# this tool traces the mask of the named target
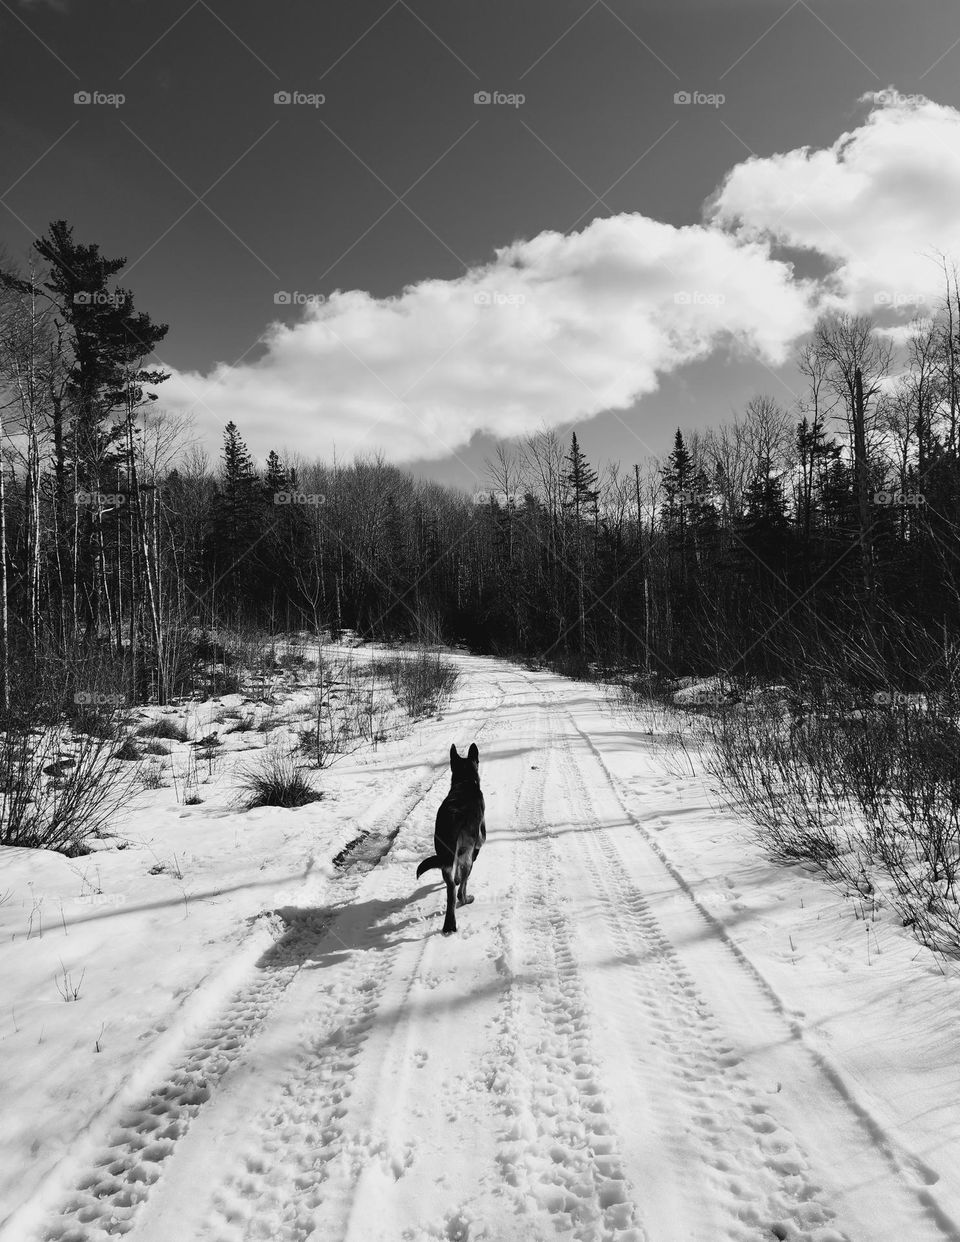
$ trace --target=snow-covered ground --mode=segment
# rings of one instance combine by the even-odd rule
[[[374,749],[368,746],[314,777],[325,799],[297,810],[238,810],[229,752],[201,789],[202,804],[182,806],[173,787],[148,791],[109,847],[81,860],[15,849],[0,850],[0,1237],[5,1242],[92,1242],[122,1234],[138,1242],[237,1242],[248,1239],[366,1242],[606,1240],[660,1242],[789,1239],[907,1242],[960,1238],[960,1102],[956,1088],[960,982],[889,917],[869,918],[810,873],[767,863],[737,818],[716,811],[704,780],[668,763],[651,732],[607,707],[600,689],[459,654],[463,677],[448,709]],[[414,869],[432,849],[432,819],[447,786],[450,742],[479,744],[489,833],[455,937],[441,937],[442,886]],[[366,830],[385,838],[400,830],[379,866],[334,869],[333,856]],[[225,747],[263,745],[262,734],[225,737]]]

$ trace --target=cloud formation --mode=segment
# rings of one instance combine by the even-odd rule
[[[455,280],[428,280],[409,287],[395,298],[377,299],[362,291],[336,292],[324,303],[307,304],[301,322],[270,327],[264,357],[249,365],[220,366],[208,375],[173,375],[161,394],[167,407],[195,404],[197,421],[220,426],[232,416],[252,445],[288,442],[327,456],[335,444],[340,457],[380,448],[393,460],[443,457],[465,445],[478,430],[506,437],[628,406],[657,387],[658,375],[707,355],[723,341],[776,364],[783,361],[788,344],[811,323],[810,292],[794,281],[789,265],[772,260],[764,243],[741,242],[715,228],[675,228],[637,214],[597,220],[570,237],[550,232],[500,249],[492,262]]]
[[[708,220],[718,227],[732,230],[741,239],[772,241],[819,254],[832,264],[832,278],[824,288],[849,310],[883,312],[884,307],[930,309],[944,293],[940,254],[960,261],[960,218],[955,205],[960,195],[960,112],[918,96],[905,96],[891,88],[862,97],[872,108],[861,127],[842,134],[832,146],[819,151],[806,147],[765,158],[752,158],[732,169],[708,209]]]
[[[703,224],[678,228],[634,213],[598,219],[570,236],[548,231],[497,250],[492,261],[455,280],[424,280],[387,299],[355,289],[306,306],[299,323],[269,327],[264,355],[250,364],[172,376],[160,395],[167,408],[192,409],[199,428],[217,438],[224,422],[235,419],[254,451],[294,443],[307,456],[382,451],[389,459],[442,458],[461,448],[479,431],[506,437],[628,408],[656,389],[661,376],[720,350],[734,350],[779,366],[824,307],[914,309],[903,297],[935,298],[943,281],[935,263],[924,257],[937,249],[960,258],[960,218],[955,209],[960,183],[960,113],[925,100],[883,92],[866,98],[872,109],[862,125],[822,152],[805,148],[744,162],[733,169],[707,206]],[[800,280],[775,248],[784,245],[816,252],[833,268],[825,281]]]

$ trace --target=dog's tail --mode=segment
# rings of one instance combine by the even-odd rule
[[[417,879],[427,871],[436,868],[440,868],[441,864],[438,856],[434,855],[423,860],[418,866],[416,873]]]

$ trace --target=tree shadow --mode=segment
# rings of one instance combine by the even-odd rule
[[[386,765],[377,764],[377,773],[401,772],[421,767],[432,767],[438,769],[449,769],[449,759],[447,751],[441,759],[434,761],[425,758],[404,763],[398,763]],[[490,749],[481,753],[481,783],[485,765],[521,756],[527,754],[534,753],[535,748],[527,746],[520,746],[508,749]]]
[[[180,906],[197,901],[212,900],[232,893],[264,887],[277,887],[287,882],[304,879],[304,871],[296,871],[261,879],[228,884],[198,892],[192,892],[186,889],[178,895],[134,904],[124,901],[116,904],[107,895],[103,903],[106,908],[99,908],[87,913],[66,917],[62,921],[65,926],[69,927],[104,919]]]

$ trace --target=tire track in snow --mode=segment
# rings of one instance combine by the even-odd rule
[[[123,1109],[104,1146],[90,1168],[78,1178],[56,1214],[41,1229],[42,1242],[99,1242],[128,1234],[177,1145],[299,973],[305,961],[321,955],[334,925],[366,874],[362,870],[341,878],[334,892],[341,911],[324,919],[311,912],[296,914],[278,941],[259,959],[256,976],[240,990],[197,1039],[191,1041],[162,1081],[132,1106]],[[344,1032],[346,1054],[329,1064],[349,1066],[375,1011],[379,993],[376,986],[388,973],[372,972],[377,978],[364,984],[376,996],[362,997],[357,1021],[337,1029]],[[397,831],[444,777],[444,770],[429,778],[415,777],[407,782],[402,793],[402,811],[393,813],[393,826]],[[498,681],[499,703],[487,710],[494,718],[507,693]]]
[[[717,939],[732,954],[732,959],[768,1001],[785,1028],[834,1091],[838,1103],[854,1118],[865,1138],[913,1201],[894,1193],[890,1204],[916,1237],[929,1236],[931,1224],[939,1236],[957,1242],[960,1231],[929,1190],[937,1175],[898,1146],[851,1094],[845,1079],[819,1051],[808,1046],[798,1023],[792,1019],[764,977],[730,937],[722,923],[706,910],[651,833],[626,805],[618,785],[595,744],[565,706],[561,707],[573,732],[593,758],[603,780],[615,798],[627,822],[631,824]],[[848,1237],[827,1224],[820,1233],[802,1233],[804,1226],[814,1227],[820,1212],[829,1220],[834,1215],[824,1203],[816,1204],[816,1196],[823,1193],[810,1179],[809,1163],[794,1138],[770,1116],[746,1075],[738,1068],[732,1076],[739,1094],[749,1101],[750,1109],[740,1120],[758,1133],[759,1149],[774,1156],[766,1167],[782,1176],[780,1189],[771,1188],[770,1208],[775,1209],[779,1201],[787,1210],[784,1222],[767,1217],[781,1233],[750,1234],[746,1236],[829,1239]],[[595,837],[604,856],[604,875],[614,877],[624,901],[625,914],[620,920],[620,930],[633,924],[641,934],[648,930],[661,963],[669,970],[674,970],[681,987],[689,986],[709,1018],[710,1027],[723,1040],[717,1022],[642,894],[629,880],[622,856],[608,835],[600,828]],[[720,1171],[731,1172],[733,1193],[741,1194],[743,1185],[734,1171],[724,1170],[723,1144],[710,1135],[711,1146],[721,1148]],[[589,804],[581,766],[571,761],[565,770],[575,772],[581,796]],[[790,1214],[790,1196],[797,1199]],[[629,947],[629,934],[620,942]],[[884,1189],[890,1194],[889,1179]]]
[[[808,1161],[794,1137],[770,1115],[761,1093],[740,1067],[740,1059],[639,889],[634,885],[607,831],[596,820],[594,830],[578,834],[583,862],[600,903],[610,940],[622,962],[609,1001],[637,1065],[654,1060],[657,1071],[669,1074],[670,1124],[676,1128],[675,1109],[682,1111],[688,1134],[700,1136],[702,1145],[688,1145],[687,1158],[699,1151],[710,1188],[709,1203],[727,1217],[722,1237],[738,1242],[779,1239],[801,1242],[850,1242],[848,1235],[834,1227],[835,1212],[823,1201],[823,1188],[813,1180]],[[568,760],[561,765],[570,805],[584,827],[593,820],[589,792],[568,735],[562,747]],[[573,728],[580,732],[568,710],[562,710]]]
[[[519,839],[515,852],[518,876],[512,916],[497,928],[500,950],[499,967],[507,980],[499,1037],[489,1068],[491,1089],[499,1093],[506,1122],[498,1157],[504,1182],[514,1190],[518,1214],[524,1215],[524,1238],[553,1238],[561,1231],[578,1242],[646,1242],[623,1170],[618,1141],[606,1109],[593,1050],[587,1003],[572,943],[573,927],[557,893],[555,867],[548,832],[541,825],[548,769],[552,776],[557,766],[552,728],[541,744],[541,778],[525,789],[516,810],[515,829],[532,835]],[[533,1232],[543,1222],[545,1232]]]
[[[167,1078],[135,1105],[124,1110],[95,1164],[78,1182],[57,1216],[43,1231],[44,1242],[96,1242],[100,1239],[125,1235],[132,1229],[134,1215],[149,1194],[176,1145],[296,975],[302,962],[321,942],[327,924],[304,919],[301,926],[270,948],[260,964],[262,973],[237,993],[222,1013],[186,1050]]]

